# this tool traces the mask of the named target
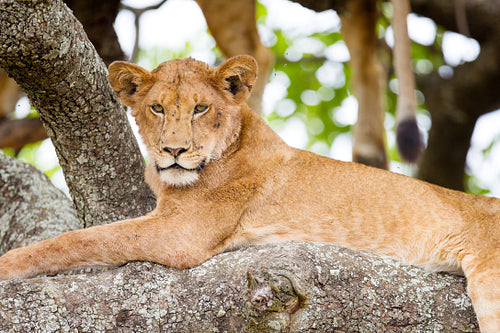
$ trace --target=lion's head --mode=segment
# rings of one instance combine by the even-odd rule
[[[256,61],[248,56],[237,56],[226,61],[218,68],[214,68],[202,62],[189,58],[164,62],[151,72],[131,63],[123,62],[115,62],[110,65],[108,80],[122,102],[130,107],[139,127],[139,131],[148,149],[150,160],[154,165],[160,180],[172,186],[185,186],[197,181],[200,173],[211,160],[220,158],[229,145],[236,139],[241,120],[240,108],[248,97],[256,79],[257,67]]]

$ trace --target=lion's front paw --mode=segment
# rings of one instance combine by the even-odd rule
[[[34,268],[32,264],[33,260],[33,256],[29,253],[30,251],[25,248],[20,248],[18,249],[11,250],[7,252],[7,253],[0,257],[0,280],[4,280],[22,278],[27,278],[33,276],[35,272]]]

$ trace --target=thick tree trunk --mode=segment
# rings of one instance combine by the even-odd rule
[[[0,331],[5,332],[189,332],[458,332],[478,332],[475,316],[465,290],[465,279],[445,274],[429,274],[420,269],[377,257],[330,245],[301,242],[289,242],[262,246],[250,247],[239,251],[222,254],[195,268],[180,271],[149,263],[131,263],[123,267],[91,275],[77,275],[4,282],[0,283]]]
[[[143,181],[144,161],[130,127],[123,108],[106,80],[107,71],[105,66],[85,34],[82,27],[62,1],[23,1],[5,0],[0,4],[0,64],[21,86],[38,112],[55,147],[79,216],[84,227],[143,214],[154,206],[154,197]]]
[[[449,79],[442,78],[435,73],[419,78],[418,85],[426,97],[426,105],[431,114],[432,122],[432,127],[429,133],[428,146],[419,164],[418,178],[453,189],[464,190],[464,172],[467,154],[476,120],[482,115],[500,108],[500,51],[500,29],[497,22],[500,11],[500,1],[490,1],[480,2],[466,0],[464,4],[464,13],[468,19],[468,28],[472,37],[480,43],[481,53],[475,61],[461,65],[455,68],[453,77]],[[458,32],[457,20],[454,14],[456,2],[412,0],[412,8],[416,13],[429,17],[449,30]]]
[[[65,2],[73,11],[75,15],[84,27],[90,40],[103,60],[108,66],[112,61],[119,60],[124,60],[125,56],[119,44],[113,25],[119,10],[120,4],[119,0],[106,1],[98,0],[66,0]],[[18,119],[13,120],[9,117],[14,111],[17,100],[21,97],[19,88],[12,80],[6,81],[2,81],[2,75],[4,71],[0,69],[0,148],[12,148],[19,150],[27,144],[37,142],[47,138],[47,134],[41,122],[34,119]],[[1,86],[3,82],[5,86]]]
[[[109,0],[105,1],[99,0],[64,0],[67,5],[73,10],[75,16],[82,24],[90,40],[103,60],[108,65],[115,60],[125,60],[125,56],[119,43],[113,24],[120,8],[120,0]]]

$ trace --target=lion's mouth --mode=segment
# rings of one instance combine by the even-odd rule
[[[173,164],[167,167],[160,167],[157,162],[155,162],[155,166],[158,173],[159,173],[163,171],[174,169],[180,170],[191,171],[201,172],[205,166],[206,162],[206,159],[203,159],[199,165],[195,168],[186,168],[182,166],[176,162]]]

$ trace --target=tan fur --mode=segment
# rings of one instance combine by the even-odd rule
[[[396,116],[398,122],[408,118],[414,118],[416,111],[416,103],[414,94],[415,88],[415,80],[412,71],[410,41],[408,34],[407,23],[407,17],[410,12],[410,7],[409,0],[392,0],[394,13],[392,21],[394,38],[394,67],[395,73],[398,79],[398,96]]]
[[[341,162],[289,147],[244,103],[255,81],[256,63],[250,56],[231,58],[217,69],[192,59],[175,60],[164,63],[151,73],[133,64],[121,62],[110,64],[109,80],[122,101],[131,107],[150,154],[146,178],[158,198],[155,210],[143,217],[66,233],[54,238],[23,248],[12,250],[0,258],[0,278],[24,278],[43,273],[55,273],[72,268],[99,265],[118,265],[135,260],[147,260],[178,268],[192,267],[223,251],[247,245],[292,240],[327,242],[391,257],[406,263],[420,266],[432,271],[446,271],[465,274],[468,280],[468,288],[483,332],[500,332],[500,200],[470,195],[442,188],[401,175],[353,163]],[[195,113],[198,104],[209,106],[203,113]],[[185,168],[167,168],[175,162]],[[163,114],[152,111],[164,109]]]
[[[413,163],[417,162],[423,147],[421,135],[417,124],[416,113],[417,108],[415,97],[415,80],[411,63],[411,42],[408,34],[407,21],[407,17],[410,12],[410,5],[409,0],[392,0],[394,14],[392,20],[394,39],[394,46],[393,50],[394,66],[395,73],[398,80],[398,96],[396,108],[396,122],[397,146],[403,160]]]

